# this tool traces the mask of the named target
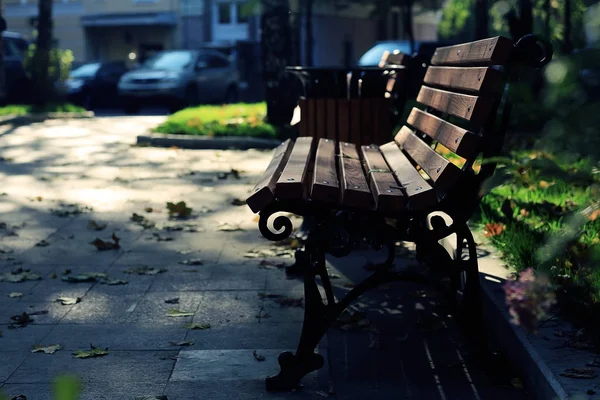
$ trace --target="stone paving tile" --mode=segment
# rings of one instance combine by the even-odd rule
[[[0,352],[4,353],[5,352],[20,351],[27,355],[34,345],[42,344],[54,327],[54,325],[40,325],[30,324],[25,327],[16,329],[9,329],[7,325],[0,325],[0,329],[3,333],[3,337],[0,340]]]
[[[85,297],[83,301],[73,306],[69,313],[63,318],[62,322],[69,324],[88,324],[92,323],[101,324],[123,324],[136,308],[144,293],[129,294],[90,292]]]
[[[21,314],[24,312],[30,313],[46,311],[48,313],[37,315],[32,315],[31,317],[34,321],[30,324],[35,325],[56,324],[60,322],[63,317],[70,311],[73,306],[67,305],[63,305],[55,301],[49,302],[48,301],[44,302],[31,301],[25,298],[20,301],[6,308],[0,315],[2,321],[10,321],[10,316]]]
[[[26,358],[28,355],[28,353],[23,351],[0,351],[0,359],[2,359],[2,363],[0,363],[0,383],[6,381],[9,377],[19,366]]]
[[[172,325],[181,326],[192,321],[193,316],[185,317],[172,317],[168,315],[170,309],[191,313],[195,313],[202,301],[202,293],[198,292],[181,292],[149,292],[140,300],[135,310],[129,317],[127,321],[131,323],[157,324],[167,326]],[[171,304],[165,303],[165,300],[173,299],[179,298],[178,304]]]
[[[112,350],[121,351],[132,350],[178,350],[178,348],[169,342],[178,342],[184,340],[187,331],[184,327],[184,322],[180,321],[178,325],[149,324],[135,323],[113,324],[80,324],[76,325],[66,324],[61,324],[55,327],[45,340],[45,344],[61,344],[66,351],[72,351],[88,347],[90,343],[99,344]],[[78,333],[73,335],[74,330]]]
[[[257,323],[257,316],[263,301],[258,296],[258,292],[250,291],[207,291],[200,293],[200,301],[199,306],[193,319],[194,323],[209,323],[213,326],[229,326],[244,323]]]
[[[213,326],[209,329],[201,330],[189,330],[186,336],[186,340],[193,340],[195,344],[192,349],[205,349],[209,350],[228,349],[277,349],[281,348],[292,349],[296,349],[300,335],[300,326],[296,323],[270,323],[267,319],[263,319],[259,324],[257,318],[254,322],[240,323],[222,325],[218,324]]]
[[[93,382],[98,383],[119,382],[119,385],[130,382],[154,384],[158,382],[166,382],[170,375],[175,361],[169,358],[177,355],[177,351],[113,351],[109,350],[108,355],[91,359],[75,359],[71,352],[61,350],[51,355],[40,353],[31,354],[19,367],[5,383],[43,383],[52,382],[55,377],[62,374],[76,374],[81,377],[83,382]],[[94,343],[95,346],[105,347],[103,343]],[[82,350],[90,347],[88,343]]]
[[[203,266],[181,266],[181,265],[174,268],[169,268],[168,272],[161,274],[157,276],[149,290],[150,292],[197,291],[203,288],[204,282],[208,280],[212,272]],[[185,271],[198,271],[196,272],[183,272]]]
[[[52,393],[52,385],[49,383],[45,383],[43,384],[6,384],[0,387],[0,393],[3,393],[10,397],[15,396],[24,395],[27,399],[44,400],[54,400],[54,397]]]

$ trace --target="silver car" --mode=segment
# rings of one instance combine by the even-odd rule
[[[146,61],[138,68],[123,75],[118,84],[118,91],[125,113],[136,113],[143,104],[165,105],[172,111],[201,103],[227,102],[237,102],[239,82],[239,75],[234,63],[226,56],[218,51],[204,50],[175,50],[161,52]]]

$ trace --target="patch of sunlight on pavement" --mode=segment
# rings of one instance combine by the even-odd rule
[[[118,205],[125,203],[129,199],[128,192],[107,188],[105,189],[82,189],[70,191],[68,193],[65,197],[70,199],[70,201],[88,204],[95,208],[104,209],[104,208],[111,209],[118,209]]]
[[[63,124],[63,125],[51,127],[48,127],[42,131],[42,136],[46,137],[59,138],[70,138],[75,137],[86,136],[90,134],[90,130],[87,128],[72,126],[68,124]]]

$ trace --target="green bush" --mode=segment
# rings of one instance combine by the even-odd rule
[[[165,122],[153,129],[154,133],[183,134],[205,136],[243,136],[269,138],[277,138],[277,131],[273,126],[264,122],[266,114],[266,103],[250,104],[241,103],[221,106],[203,106],[188,108],[171,115]]]

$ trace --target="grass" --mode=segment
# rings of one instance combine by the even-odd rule
[[[188,108],[173,114],[168,119],[152,131],[159,133],[210,136],[243,136],[269,138],[276,138],[276,129],[263,121],[266,115],[266,103],[260,103],[250,104],[241,103],[221,106],[203,106]]]
[[[83,113],[87,111],[83,108],[69,103],[56,103],[54,104],[49,104],[42,107],[38,107],[30,105],[8,105],[0,108],[0,116],[17,115],[26,115],[32,113],[68,112],[73,113]]]
[[[532,162],[514,166],[518,171],[510,180],[495,188],[482,199],[479,213],[474,219],[479,228],[485,231],[494,245],[503,252],[505,261],[518,272],[530,267],[546,272],[557,287],[557,293],[561,310],[570,320],[600,332],[600,323],[595,316],[600,315],[600,224],[600,211],[588,208],[586,213],[582,213],[587,207],[596,205],[600,196],[600,176],[591,161],[584,159],[574,161],[561,158],[555,155],[532,152],[520,153],[515,159],[534,161],[547,166],[538,170],[532,167]]]

